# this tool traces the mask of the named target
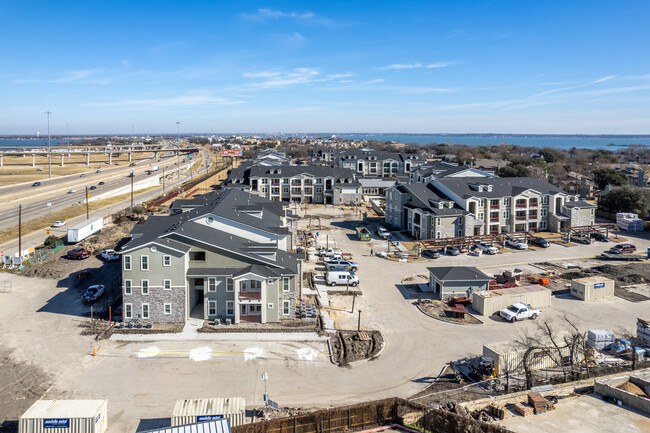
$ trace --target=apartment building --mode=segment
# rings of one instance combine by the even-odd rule
[[[291,216],[284,205],[232,188],[213,192],[185,202],[183,207],[177,207],[177,213],[167,216],[153,216],[132,229],[130,241],[121,249],[122,267],[123,321],[139,320],[152,323],[183,323],[190,317],[202,319],[229,319],[235,324],[244,322],[269,323],[295,319],[296,302],[300,297],[301,259],[286,250],[294,233],[287,223]]]
[[[366,148],[361,149],[324,149],[312,152],[312,160],[319,163],[327,163],[332,164],[336,167],[352,170],[359,177],[365,176],[376,177],[391,177],[407,175],[415,168],[427,162],[416,154],[399,153],[382,151]]]
[[[350,205],[359,204],[361,200],[361,185],[356,179],[355,173],[351,170],[328,166],[308,165],[304,166],[284,165],[272,167],[252,165],[232,170],[226,182],[226,186],[245,187],[252,193],[273,201],[278,201],[321,204]]]
[[[457,163],[453,163],[442,161],[431,161],[419,166],[411,171],[409,175],[409,183],[428,183],[440,178],[454,178],[477,177],[491,178],[498,177],[492,172],[477,169],[472,167],[458,165]]]
[[[583,201],[577,196],[567,194],[544,180],[526,178],[464,177],[466,178],[445,177],[423,184],[399,185],[387,190],[387,223],[393,227],[408,231],[415,237],[425,238],[442,238],[456,236],[478,235],[522,231],[567,231],[570,227],[592,225],[595,220],[595,206]],[[429,224],[441,210],[445,213],[456,212],[458,220],[453,224],[453,230],[438,229],[434,224],[435,230],[424,230],[422,224]],[[460,211],[466,212],[461,216]]]

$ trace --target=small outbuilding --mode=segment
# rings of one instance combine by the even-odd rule
[[[615,283],[613,280],[599,276],[592,276],[588,277],[580,278],[571,281],[571,295],[583,300],[588,301],[610,298],[614,297],[614,291]]]
[[[174,407],[171,422],[172,426],[178,426],[222,419],[228,419],[231,428],[245,423],[245,397],[235,397],[233,398],[216,398],[194,399],[177,400]]]
[[[482,315],[491,315],[500,311],[515,303],[521,303],[529,305],[535,309],[550,307],[551,303],[551,290],[539,285],[529,285],[516,287],[476,292],[472,293],[472,308]]]
[[[440,299],[458,295],[468,295],[473,292],[484,291],[488,289],[489,282],[492,278],[474,267],[429,267],[428,270],[430,275],[429,282],[429,289]]]
[[[40,433],[44,432],[55,433],[61,432],[72,433],[104,433],[107,428],[107,400],[38,400],[19,419],[19,433]]]

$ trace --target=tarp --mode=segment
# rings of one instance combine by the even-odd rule
[[[225,418],[223,419],[217,420],[172,427],[167,427],[151,430],[138,433],[230,433],[229,419]]]

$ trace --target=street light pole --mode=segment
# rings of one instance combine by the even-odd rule
[[[360,332],[360,328],[361,312],[362,310],[359,309],[358,312],[358,332]]]
[[[180,181],[180,140],[179,136],[180,122],[176,121],[177,127],[177,159],[178,169],[177,167],[178,178]]]
[[[50,115],[53,114],[49,111],[44,112],[47,116],[47,120],[48,138],[48,167],[49,179],[51,179],[51,150],[50,129]]]
[[[131,178],[131,207],[132,209],[134,204],[133,201],[133,187],[134,177],[134,173],[133,173],[130,178]]]
[[[89,199],[88,201],[89,195],[88,190],[88,186],[85,187],[86,191],[85,193],[86,199],[86,211],[87,219],[89,219]]]

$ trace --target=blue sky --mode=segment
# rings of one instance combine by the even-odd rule
[[[648,1],[495,2],[445,1],[404,2],[386,1],[315,2],[125,1],[1,1],[0,134],[45,132],[45,110],[51,110],[51,133],[82,133],[176,132],[176,121],[184,132],[481,132],[550,133],[650,133],[650,26],[646,25],[650,10]]]

